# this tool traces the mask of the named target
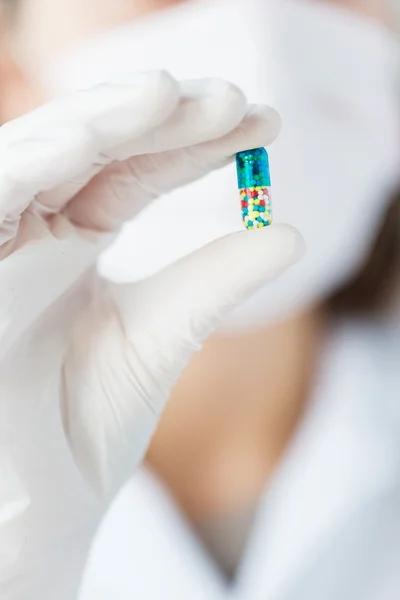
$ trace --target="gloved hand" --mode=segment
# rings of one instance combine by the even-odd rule
[[[117,285],[100,279],[95,270],[96,259],[119,226],[158,196],[226,164],[238,150],[269,144],[279,131],[279,120],[273,110],[262,106],[249,106],[240,90],[226,82],[215,80],[178,83],[165,73],[141,74],[129,84],[104,85],[46,105],[0,129],[0,594],[2,600],[74,600],[92,536],[110,501],[141,459],[174,383],[192,354],[229,310],[298,259],[303,249],[299,234],[288,225],[232,234],[196,252],[149,279],[133,285]]]

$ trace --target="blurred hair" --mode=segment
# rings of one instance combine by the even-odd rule
[[[0,0],[0,9],[4,8],[5,10],[11,14],[15,11],[20,0]]]
[[[14,10],[20,2],[22,0],[0,0],[0,7],[3,6],[4,6],[11,11],[12,10]]]
[[[381,226],[368,256],[362,268],[354,278],[331,296],[327,303],[329,311],[334,315],[344,314],[353,315],[366,315],[378,312],[387,306],[396,287],[399,283],[400,265],[400,187],[394,195],[385,215]]]

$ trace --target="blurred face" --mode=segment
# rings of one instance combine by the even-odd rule
[[[49,56],[55,57],[73,45],[95,34],[121,25],[125,22],[135,19],[148,13],[191,0],[0,0],[0,29],[9,28],[9,20],[5,23],[1,21],[1,5],[16,7],[13,32],[15,47],[18,47],[18,61],[30,74],[40,72]],[[32,81],[22,80],[21,72],[12,60],[10,50],[4,41],[0,46],[0,73],[3,84],[3,98],[0,97],[0,118],[3,122],[29,110],[45,100]],[[359,12],[380,20],[386,20],[389,3],[381,0],[314,0],[318,2],[326,2]],[[8,97],[4,98],[6,89]],[[5,87],[4,82],[10,84]]]
[[[100,31],[114,27],[151,11],[164,8],[177,3],[183,0],[19,0],[21,4],[19,16],[19,27],[27,48],[34,62],[39,63],[43,61],[49,53],[56,54],[73,43]]]
[[[19,28],[31,60],[38,64],[43,61],[48,53],[56,54],[74,42],[83,39],[92,34],[121,24],[149,12],[184,2],[189,0],[7,0],[12,3],[19,2]],[[389,3],[382,0],[315,0],[319,2],[327,2],[383,20],[387,18],[388,7]]]
[[[36,88],[34,75],[28,82],[16,62],[23,66],[24,73],[34,74],[41,71],[49,56],[54,57],[74,44],[102,31],[119,26],[126,22],[156,10],[187,1],[185,0],[0,0],[0,77],[3,85],[0,96],[0,124],[32,109],[47,99],[42,96],[41,90]],[[10,19],[8,12],[1,9],[11,6]],[[15,62],[15,48],[19,49]],[[6,31],[9,35],[1,35]],[[10,44],[11,39],[13,51]]]

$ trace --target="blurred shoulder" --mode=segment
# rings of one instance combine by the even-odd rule
[[[396,408],[397,418],[400,424],[400,320],[393,317],[382,319],[344,319],[337,323],[333,333],[334,345],[339,348],[338,357],[344,368],[352,371],[355,380],[360,381],[360,387],[367,382],[368,395],[374,404],[377,400],[381,407],[385,406],[391,412]]]

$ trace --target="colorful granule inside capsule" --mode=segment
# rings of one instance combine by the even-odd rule
[[[238,185],[240,192],[243,222],[247,229],[261,228],[270,225],[272,221],[271,190],[269,163],[268,154],[264,148],[258,148],[239,152],[236,156],[236,160],[238,181]]]

